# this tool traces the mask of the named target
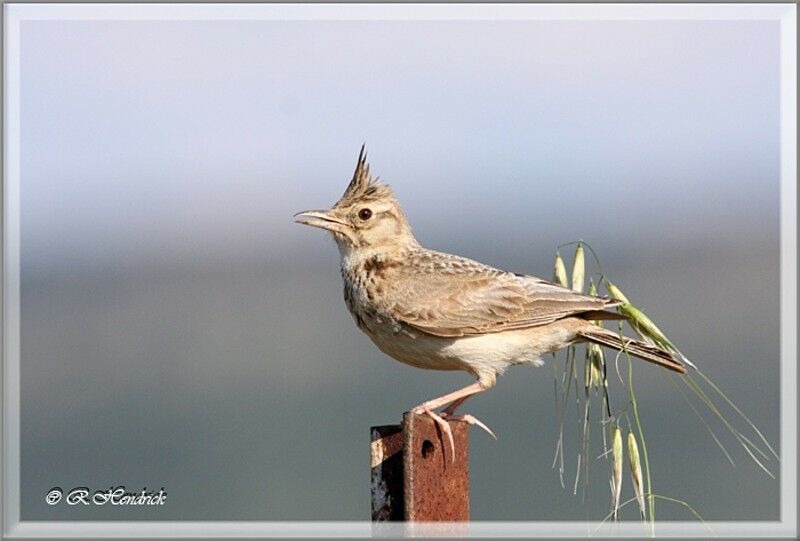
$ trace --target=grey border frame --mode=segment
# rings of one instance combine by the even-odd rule
[[[412,3],[376,4],[361,3],[333,4],[306,3],[286,4],[119,4],[55,4],[11,3],[3,4],[3,92],[4,126],[3,132],[2,337],[2,478],[0,535],[5,538],[182,538],[341,537],[367,537],[373,534],[370,522],[150,521],[20,522],[20,442],[19,191],[19,22],[30,19],[275,19],[280,20],[303,19],[347,20],[388,19],[420,20],[445,19],[647,19],[758,19],[779,20],[781,25],[781,177],[780,229],[781,443],[781,521],[762,522],[720,522],[706,523],[715,535],[732,537],[797,537],[797,394],[797,227],[797,7],[795,3],[727,4],[493,4],[461,3],[422,4]],[[586,522],[472,522],[468,534],[474,537],[583,537],[591,534]],[[381,530],[381,537],[444,535],[454,531],[449,524],[396,525]],[[656,524],[659,537],[707,537],[710,530],[696,522],[667,522]],[[641,525],[623,523],[614,531],[616,537],[641,537],[647,534]]]

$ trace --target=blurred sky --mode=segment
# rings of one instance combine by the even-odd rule
[[[374,21],[212,22],[24,21],[22,25],[22,519],[368,519],[368,427],[394,422],[411,406],[470,382],[467,375],[421,371],[390,361],[356,330],[341,299],[336,249],[322,232],[294,225],[293,212],[332,204],[349,181],[360,144],[366,141],[373,171],[393,186],[423,244],[512,270],[550,277],[553,251],[559,243],[585,237],[598,250],[608,274],[778,442],[778,276],[779,106],[778,23],[737,21]],[[498,431],[499,441],[472,434],[472,517],[487,520],[600,519],[608,508],[606,463],[595,460],[590,501],[585,507],[550,468],[557,432],[549,369],[515,368],[489,393],[470,402],[470,411]],[[689,501],[706,519],[777,519],[779,488],[730,444],[738,467],[731,468],[681,397],[656,370],[638,364],[636,373],[657,491]],[[172,500],[165,508],[142,510],[48,507],[43,496],[50,487],[117,485],[166,487]],[[683,509],[660,504],[660,518],[690,519]]]

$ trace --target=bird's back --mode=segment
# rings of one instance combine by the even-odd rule
[[[361,327],[364,318],[377,318],[398,328],[403,324],[433,336],[453,337],[506,331],[544,325],[571,315],[598,310],[617,305],[615,301],[580,294],[540,278],[507,272],[461,256],[419,248],[395,254],[374,255],[342,269],[348,306]]]

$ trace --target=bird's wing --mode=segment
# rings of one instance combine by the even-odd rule
[[[382,296],[392,317],[419,330],[436,336],[453,337],[490,333],[545,325],[565,317],[616,306],[618,302],[609,299],[583,295],[554,283],[531,276],[518,275],[499,270],[468,259],[441,253],[426,251],[399,265],[386,268],[387,289]]]

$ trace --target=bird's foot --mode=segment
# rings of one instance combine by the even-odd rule
[[[449,411],[445,410],[438,414],[431,409],[426,402],[410,410],[415,414],[426,414],[439,426],[442,432],[447,438],[450,448],[452,461],[455,462],[455,449],[454,438],[448,420],[465,422],[471,425],[477,426],[485,431],[496,440],[498,438],[489,427],[471,414],[466,414],[455,416]]]
[[[465,422],[471,425],[477,426],[484,430],[496,440],[497,440],[497,437],[491,429],[481,421],[475,417],[470,414],[464,414],[457,416],[448,415],[446,411],[441,413],[441,417],[446,417],[450,420],[459,421]]]
[[[451,429],[448,422],[443,419],[440,415],[436,413],[429,407],[427,403],[424,403],[410,410],[415,414],[426,414],[441,428],[442,433],[446,435],[450,445],[452,462],[455,462],[455,447],[454,440]]]

